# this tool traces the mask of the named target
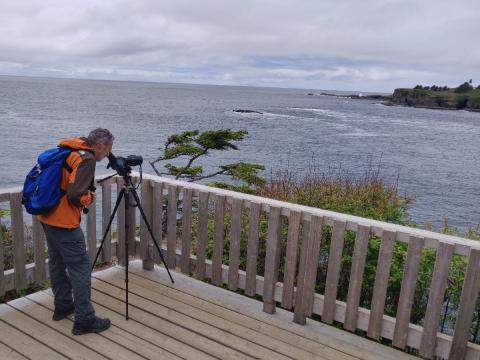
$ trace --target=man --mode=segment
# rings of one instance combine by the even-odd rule
[[[38,216],[46,235],[49,257],[49,267],[55,307],[53,320],[58,321],[75,312],[75,319],[72,331],[73,335],[79,335],[93,332],[97,333],[110,328],[110,320],[96,317],[95,312],[90,300],[91,292],[91,262],[86,250],[84,235],[80,227],[82,209],[96,200],[93,185],[96,161],[101,161],[111,152],[114,138],[112,134],[106,129],[99,128],[90,132],[87,138],[79,137],[61,141],[59,145],[73,149],[65,160],[60,187],[64,195],[57,206],[47,214]]]

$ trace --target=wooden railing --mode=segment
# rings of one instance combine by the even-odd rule
[[[480,283],[480,242],[407,227],[323,210],[186,182],[145,175],[141,185],[142,206],[153,228],[154,236],[159,240],[169,267],[202,280],[209,279],[215,285],[225,284],[231,290],[242,289],[247,296],[261,295],[265,312],[274,313],[278,303],[285,309],[293,309],[293,321],[304,325],[308,316],[317,315],[327,324],[338,322],[348,331],[364,330],[371,339],[389,339],[395,347],[402,349],[407,347],[419,350],[420,355],[429,358],[436,356],[452,359],[479,359],[480,346],[468,342]],[[0,203],[10,202],[14,268],[0,273],[0,297],[6,291],[41,282],[47,278],[44,235],[37,220],[33,217],[31,229],[34,252],[34,262],[26,265],[24,220],[19,189],[0,191]],[[458,312],[452,337],[438,332],[451,259],[454,254],[469,258]],[[413,299],[422,253],[425,248],[435,249],[436,258],[428,296],[428,303],[422,326],[410,323]],[[112,208],[112,186],[121,189],[121,177],[101,184],[102,196],[96,201],[102,205],[102,218],[97,220],[95,204],[91,205],[87,220],[87,247],[92,259],[98,246],[97,223],[105,230]],[[393,248],[397,242],[408,244],[400,295],[395,318],[384,314]],[[369,240],[373,235],[381,239],[370,309],[359,307]],[[130,227],[131,254],[140,257],[148,270],[160,260],[145,225],[141,220],[139,240],[135,236],[135,226]],[[355,232],[355,238],[347,297],[345,302],[337,299],[342,256],[347,231]],[[125,216],[122,204],[117,217],[116,239],[107,238],[102,254],[103,261],[108,262],[116,255],[122,264],[125,234],[123,228]],[[331,228],[331,236],[324,294],[315,291],[322,234],[325,227]],[[262,221],[268,223],[263,276],[257,273],[259,259],[260,225]],[[229,222],[228,261],[224,253],[226,218]],[[242,248],[246,256],[245,270],[240,269],[240,255]],[[0,269],[3,265],[3,238],[0,242]],[[132,225],[138,217],[133,208],[129,216]],[[284,264],[282,282],[278,282],[280,263]],[[179,202],[182,209],[180,222],[178,210]],[[248,227],[243,222],[243,217],[248,217]],[[242,244],[242,236],[247,238],[246,244]],[[286,226],[286,240],[282,237]]]

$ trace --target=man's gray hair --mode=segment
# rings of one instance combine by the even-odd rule
[[[87,138],[89,144],[91,145],[95,145],[101,143],[103,143],[112,144],[114,140],[114,137],[108,129],[101,128],[97,128],[90,132]]]

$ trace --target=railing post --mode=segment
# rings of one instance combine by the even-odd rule
[[[153,188],[153,198],[152,211],[153,223],[152,225],[154,236],[158,243],[160,249],[162,249],[163,237],[163,219],[164,221],[163,212],[163,183],[154,181],[152,184]],[[153,249],[153,255],[154,263],[161,263],[161,259],[157,249]]]
[[[239,273],[238,275],[240,260],[240,247],[241,243],[242,221],[243,220],[242,211],[243,200],[234,198],[233,200],[231,216],[231,232],[229,254],[229,261],[228,284],[229,289],[235,291],[238,289],[238,283]]]
[[[289,215],[288,224],[287,245],[285,259],[285,270],[283,284],[282,306],[286,309],[291,309],[293,305],[294,285],[295,275],[297,263],[298,243],[300,231],[301,212],[291,211]]]

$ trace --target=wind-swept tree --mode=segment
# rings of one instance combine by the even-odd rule
[[[150,163],[157,175],[161,176],[164,175],[172,176],[176,179],[182,179],[190,182],[194,182],[223,175],[229,177],[235,181],[243,181],[244,183],[240,185],[236,185],[224,182],[216,182],[210,183],[210,185],[227,189],[249,193],[253,192],[255,186],[263,183],[264,179],[258,175],[258,170],[264,170],[264,166],[259,164],[240,162],[230,164],[220,165],[218,170],[210,174],[204,174],[204,169],[201,165],[194,166],[194,161],[215,151],[238,150],[238,146],[234,142],[242,141],[248,132],[244,130],[235,131],[230,129],[223,129],[221,130],[208,130],[201,133],[197,130],[191,130],[169,136],[163,148],[163,154],[158,157]],[[166,172],[159,171],[155,165],[160,162],[171,160],[180,158],[185,158],[187,162],[184,166],[176,166],[169,162],[164,165]]]

